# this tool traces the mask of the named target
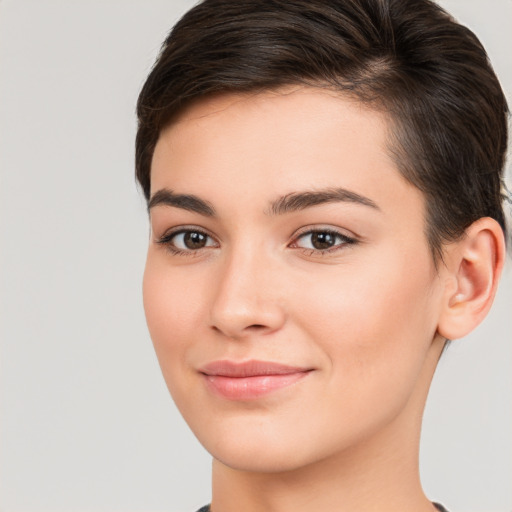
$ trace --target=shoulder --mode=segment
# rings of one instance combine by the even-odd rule
[[[441,512],[448,512],[447,509],[440,504],[433,502],[434,506]],[[206,505],[199,509],[197,512],[210,512],[210,505]]]

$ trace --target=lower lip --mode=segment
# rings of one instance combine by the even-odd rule
[[[278,390],[289,386],[306,377],[311,372],[305,371],[301,372],[287,374],[265,375],[246,377],[233,377],[209,375],[204,375],[208,387],[216,394],[230,400],[246,400],[255,399],[266,395]]]

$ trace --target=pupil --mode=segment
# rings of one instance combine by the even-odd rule
[[[184,243],[188,249],[198,249],[203,248],[206,244],[206,237],[204,234],[197,232],[187,232],[184,237]]]
[[[312,244],[315,249],[327,249],[331,247],[335,244],[335,236],[327,232],[312,233]]]

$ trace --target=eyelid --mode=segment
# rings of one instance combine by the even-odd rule
[[[359,242],[359,238],[353,234],[347,234],[340,228],[336,228],[332,226],[318,225],[313,226],[309,226],[302,228],[293,235],[292,241],[288,246],[295,249],[306,251],[310,254],[316,254],[314,253],[322,254],[337,251],[348,245],[352,245]],[[342,242],[328,248],[324,249],[306,248],[296,245],[298,240],[305,236],[314,234],[315,233],[328,233],[340,238],[341,238]]]
[[[204,249],[219,248],[219,242],[216,236],[212,235],[209,231],[201,227],[193,225],[182,225],[173,227],[165,231],[161,236],[155,237],[154,243],[164,246],[173,254],[178,255],[183,255],[192,256],[199,255]],[[178,235],[188,232],[194,232],[202,234],[214,241],[214,245],[208,245],[204,247],[196,249],[181,249],[172,244],[172,239]]]
[[[358,236],[353,234],[348,234],[342,228],[325,225],[309,225],[301,228],[292,236],[292,240],[286,245],[291,248],[301,250],[310,254],[324,254],[338,251],[349,245],[357,244],[360,241]],[[206,249],[219,248],[220,244],[218,237],[212,234],[208,230],[196,225],[180,225],[167,229],[161,236],[154,238],[154,243],[165,246],[168,250],[174,254],[191,256],[198,255]],[[176,236],[188,232],[195,232],[200,233],[212,240],[214,243],[195,249],[185,249],[178,247],[171,242]],[[316,233],[328,233],[342,240],[331,247],[320,249],[299,246],[298,242],[301,238]]]
[[[214,235],[208,230],[202,227],[195,225],[177,225],[179,226],[174,226],[164,231],[162,235],[158,236],[155,236],[154,243],[159,243],[163,241],[167,240],[180,233],[187,232],[198,232],[203,234],[217,241],[218,238]]]
[[[355,234],[351,231],[338,227],[330,225],[321,224],[317,225],[311,225],[305,226],[297,230],[292,236],[294,240],[304,235],[313,233],[318,232],[326,232],[338,235],[344,238],[354,240],[354,241],[359,239],[359,236]]]

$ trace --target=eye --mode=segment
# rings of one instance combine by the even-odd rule
[[[217,247],[217,244],[213,238],[202,231],[194,229],[183,229],[171,232],[163,235],[157,242],[158,243],[166,246],[174,253],[191,253],[209,247]]]
[[[318,230],[311,230],[304,233],[297,237],[291,246],[309,250],[312,252],[328,252],[337,250],[346,245],[356,243],[356,240],[333,230],[320,229]]]

